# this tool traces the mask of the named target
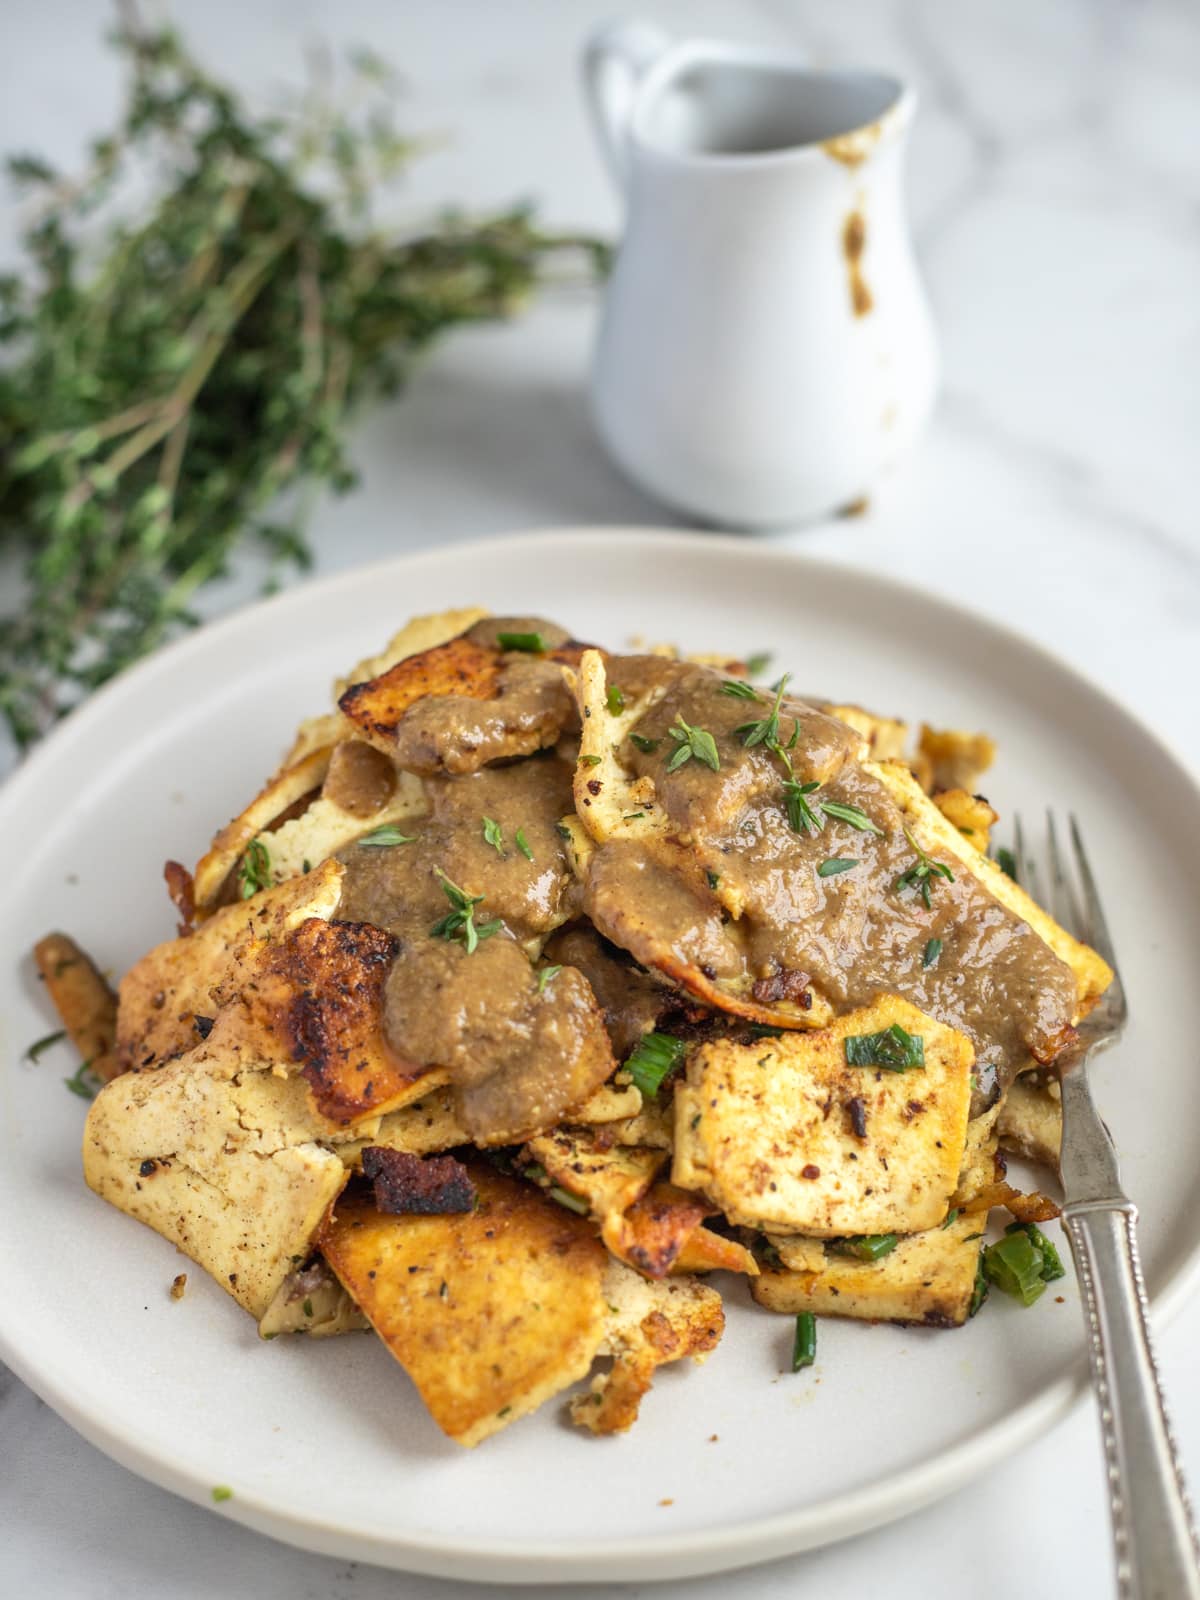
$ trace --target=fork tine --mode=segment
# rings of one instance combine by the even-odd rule
[[[1077,937],[1089,942],[1089,930],[1085,927],[1071,886],[1066,876],[1063,858],[1059,845],[1053,811],[1047,810],[1047,825],[1051,887],[1051,912],[1057,922]]]
[[[1086,918],[1085,939],[1116,972],[1118,963],[1097,887],[1083,843],[1077,819],[1073,813],[1069,815],[1069,824],[1080,881],[1082,885]]]
[[[1018,883],[1025,888],[1034,900],[1040,900],[1036,870],[1035,865],[1026,849],[1024,832],[1020,815],[1016,814],[1014,818],[1014,849]]]

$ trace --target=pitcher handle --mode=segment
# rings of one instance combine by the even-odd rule
[[[587,39],[582,62],[584,85],[598,138],[619,190],[626,188],[629,170],[628,138],[629,124],[638,88],[647,71],[671,45],[670,37],[655,24],[640,18],[604,24]]]

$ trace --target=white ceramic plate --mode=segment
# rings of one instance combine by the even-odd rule
[[[1036,815],[1048,799],[1080,813],[1114,922],[1135,1018],[1126,1043],[1099,1066],[1099,1093],[1141,1211],[1146,1278],[1162,1312],[1178,1303],[1194,1274],[1200,1206],[1200,1083],[1187,1004],[1200,958],[1200,857],[1200,794],[1170,755],[1126,713],[1040,648],[917,590],[736,540],[633,530],[581,530],[450,547],[307,586],[202,631],[125,676],[66,722],[0,793],[0,872],[13,957],[0,969],[0,1356],[85,1436],[124,1465],[203,1505],[216,1484],[234,1488],[219,1513],[315,1551],[442,1575],[529,1583],[681,1576],[745,1564],[838,1539],[930,1502],[1046,1428],[1080,1391],[1082,1328],[1072,1276],[1028,1312],[997,1294],[966,1330],[938,1332],[822,1322],[818,1365],[797,1376],[787,1371],[792,1323],[753,1308],[742,1283],[728,1283],[728,1332],[707,1366],[664,1371],[629,1437],[596,1441],[566,1426],[556,1403],[470,1454],[442,1438],[382,1345],[364,1337],[260,1344],[249,1319],[196,1268],[179,1304],[166,1291],[183,1262],[162,1239],[94,1199],[80,1180],[78,1146],[85,1106],[61,1086],[72,1065],[65,1045],[29,1065],[21,1050],[54,1024],[24,951],[42,931],[61,926],[117,973],[174,927],[159,871],[167,855],[191,862],[273,765],[297,718],[324,706],[329,680],[415,613],[478,601],[497,611],[541,612],[617,646],[636,633],[697,648],[772,649],[802,692],[828,693],[911,718],[992,731],[1002,753],[987,790],[1001,809]]]

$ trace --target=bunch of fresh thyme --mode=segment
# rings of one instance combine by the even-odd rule
[[[72,704],[189,621],[194,591],[227,570],[235,550],[255,541],[277,571],[308,560],[289,486],[352,486],[345,444],[346,415],[364,395],[396,392],[419,353],[455,324],[507,317],[540,282],[550,259],[573,250],[602,271],[606,250],[597,240],[541,233],[523,209],[475,221],[449,215],[421,237],[386,239],[367,225],[366,202],[378,183],[406,163],[415,148],[392,127],[385,74],[373,57],[356,63],[368,102],[353,116],[309,100],[293,116],[252,120],[226,87],[204,74],[171,31],[143,32],[133,23],[114,39],[133,69],[130,97],[116,132],[92,144],[89,172],[71,183],[33,157],[10,159],[9,172],[28,190],[33,216],[24,236],[31,270],[0,282],[0,558],[6,597],[0,617],[0,709],[19,745],[28,744]],[[132,161],[151,168],[160,198],[138,223],[98,221]]]

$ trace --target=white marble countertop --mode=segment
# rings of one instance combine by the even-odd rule
[[[915,80],[923,100],[911,151],[910,206],[943,340],[946,388],[930,435],[858,517],[774,536],[794,549],[877,568],[954,596],[1052,643],[1193,758],[1200,734],[1200,536],[1196,516],[1196,443],[1200,426],[1200,236],[1195,154],[1200,147],[1200,14],[1183,0],[1061,0],[1034,8],[993,0],[866,0],[847,8],[806,0],[648,0],[639,8],[668,27],[791,46],[821,63],[883,66]],[[589,26],[608,12],[597,0],[406,0],[177,0],[172,10],[200,52],[237,83],[260,88],[295,79],[306,40],[367,41],[403,67],[412,127],[449,136],[418,168],[402,199],[414,213],[442,198],[483,205],[531,195],[555,222],[616,229],[618,210],[590,140],[576,86],[575,52]],[[533,525],[671,520],[615,475],[591,434],[582,387],[594,307],[577,295],[547,302],[514,327],[461,334],[435,357],[400,405],[373,415],[357,437],[365,485],[352,500],[320,507],[313,532],[321,572],[392,552]],[[486,1590],[337,1563],[288,1549],[174,1499],[106,1461],[0,1368],[0,1594],[96,1600],[150,1590],[167,1600],[253,1592],[263,1600],[481,1597]],[[1098,1429],[1088,1407],[990,1477],[907,1522],[813,1555],[734,1575],[662,1587],[662,1597],[923,1596],[969,1587],[974,1596],[1104,1596],[1113,1590]],[[106,122],[117,99],[117,71],[96,42],[110,15],[99,0],[47,0],[7,15],[0,64],[0,149],[36,148],[66,163]],[[1162,1333],[1161,1353],[1185,1459],[1200,1482],[1200,1303]],[[0,212],[0,252],[7,253],[15,219]],[[247,598],[244,581],[214,599],[215,607]],[[580,1594],[637,1594],[641,1589],[599,1585]]]

